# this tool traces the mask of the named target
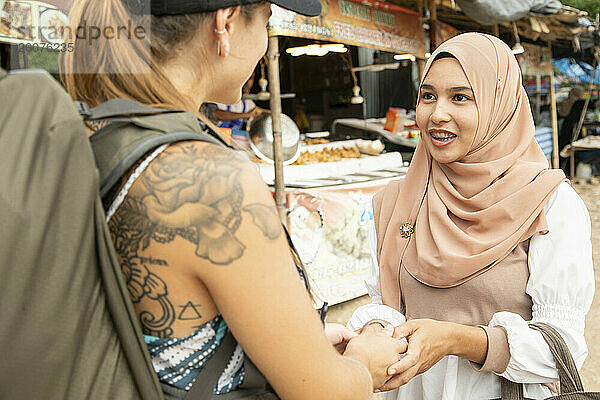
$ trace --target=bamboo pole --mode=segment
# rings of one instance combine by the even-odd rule
[[[417,59],[417,63],[419,72],[419,82],[421,82],[423,78],[426,62],[426,60],[421,59]]]
[[[536,94],[535,115],[535,120],[538,121],[540,120],[541,106],[541,75],[537,72],[535,76],[536,80]]]
[[[421,26],[423,23],[423,15],[425,7],[425,0],[418,0],[417,5],[418,12],[421,23]],[[419,73],[419,83],[422,79],[426,60],[418,59],[417,58],[417,62]]]
[[[437,23],[437,0],[430,0],[428,5],[430,13],[430,23],[429,21],[430,29],[429,33],[430,43],[430,48],[429,52],[432,53],[438,45],[436,38],[438,21]]]
[[[560,149],[558,147],[558,121],[556,101],[555,90],[555,80],[554,73],[553,70],[550,74],[550,88],[551,104],[552,130],[553,145],[552,158],[552,168],[559,168],[559,153]]]
[[[497,37],[499,37],[499,28],[498,24],[496,24],[492,26],[492,34]]]
[[[420,18],[423,18],[424,4],[424,0],[418,0],[417,3],[417,11],[419,15]]]
[[[552,158],[552,168],[559,168],[559,153],[560,149],[558,147],[558,121],[556,101],[555,90],[554,72],[552,70],[550,73],[550,101],[552,124],[552,139],[553,143]],[[548,42],[548,47],[550,51],[550,55],[552,52],[552,47],[551,42]]]
[[[281,221],[286,225],[286,217],[287,211],[286,204],[285,187],[283,173],[283,160],[282,139],[281,116],[282,112],[279,67],[279,40],[278,36],[271,36],[269,39],[269,45],[267,54],[269,62],[268,68],[270,99],[270,109],[272,118],[273,138],[273,148],[275,176],[275,200]]]

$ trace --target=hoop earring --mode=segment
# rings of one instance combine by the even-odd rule
[[[227,33],[227,29],[225,28],[221,29],[223,30],[218,30],[216,27],[213,31],[219,35],[223,35],[223,34]]]

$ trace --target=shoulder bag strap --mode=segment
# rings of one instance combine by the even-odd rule
[[[534,323],[529,325],[530,328],[539,331],[549,347],[555,360],[559,376],[560,386],[560,390],[562,394],[577,393],[582,393],[584,390],[578,370],[571,354],[561,335],[552,327],[547,324],[541,323]],[[523,385],[508,380],[501,377],[502,400],[524,400]],[[600,399],[600,394],[597,398]]]
[[[184,400],[207,400],[212,399],[214,390],[218,382],[220,376],[227,366],[229,360],[235,349],[237,344],[229,329],[221,343],[203,368],[194,382],[190,390]]]
[[[559,374],[561,393],[570,393],[584,390],[578,370],[571,354],[561,335],[552,327],[546,324],[539,323],[530,324],[530,328],[539,331],[542,335],[545,341],[547,342],[555,360]]]

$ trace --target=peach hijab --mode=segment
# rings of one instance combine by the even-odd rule
[[[374,197],[375,224],[378,238],[378,255],[382,293],[385,304],[399,307],[399,270],[401,263],[411,275],[421,282],[432,287],[445,288],[460,285],[491,268],[494,262],[501,260],[521,242],[538,233],[547,233],[547,223],[543,207],[565,176],[561,170],[549,170],[546,158],[534,138],[534,123],[526,93],[522,85],[520,68],[509,47],[496,37],[478,33],[465,33],[446,41],[430,57],[423,74],[425,78],[438,53],[448,52],[459,61],[473,90],[479,118],[479,122],[472,147],[463,159],[447,164],[436,163],[422,142],[418,145],[405,180],[391,183]],[[405,222],[414,225],[414,234],[406,239],[399,231]]]

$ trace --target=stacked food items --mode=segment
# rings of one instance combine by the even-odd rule
[[[308,151],[309,150],[301,152],[299,158],[291,165],[303,165],[309,163],[314,163],[331,162],[340,161],[341,159],[354,158],[360,158],[362,157],[357,147],[355,146],[347,147],[345,146],[340,148],[330,148],[326,147],[321,150],[312,152]]]

